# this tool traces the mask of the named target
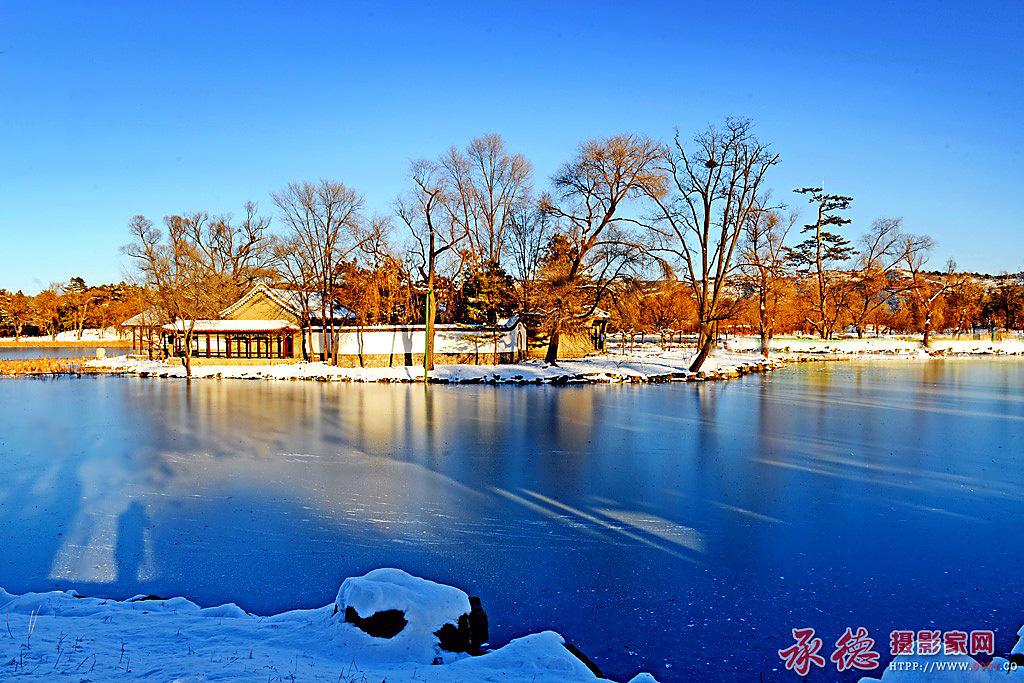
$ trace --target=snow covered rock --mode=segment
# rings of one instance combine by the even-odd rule
[[[545,631],[513,640],[505,646],[482,657],[469,659],[456,663],[452,670],[462,673],[469,669],[486,669],[506,675],[538,681],[587,681],[598,680],[588,667],[565,647],[565,641],[560,635],[552,631]]]
[[[631,679],[630,679],[629,683],[658,683],[654,676],[649,673],[644,672],[638,674]]]
[[[469,596],[460,589],[413,576],[399,569],[375,569],[361,577],[348,578],[343,582],[335,602],[336,613],[365,633],[371,645],[386,650],[393,655],[403,654],[410,661],[432,664],[457,659],[456,653],[476,650],[481,643],[478,638],[474,638],[470,624],[471,605]]]

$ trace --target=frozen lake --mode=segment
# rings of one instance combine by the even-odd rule
[[[629,386],[522,387],[322,384],[303,382],[143,380],[111,377],[0,381],[0,582],[9,592],[74,588],[83,594],[126,598],[132,594],[184,595],[204,605],[232,601],[257,614],[328,604],[344,577],[390,565],[479,594],[490,617],[492,644],[545,628],[556,629],[616,678],[647,669],[663,681],[781,679],[777,649],[791,645],[790,628],[812,626],[825,641],[825,659],[845,627],[866,626],[886,663],[891,629],[994,629],[998,653],[1007,654],[1024,619],[1024,552],[1017,535],[1024,521],[1024,361],[951,360],[812,364],[726,383]]]

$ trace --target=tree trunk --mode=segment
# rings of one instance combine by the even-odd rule
[[[431,262],[426,296],[425,315],[424,366],[425,374],[425,379],[429,372],[434,370],[434,320],[436,313],[436,304],[434,294],[434,283],[433,262]]]
[[[185,335],[184,352],[184,363],[186,371],[186,378],[190,379],[192,375],[191,370],[191,347],[192,335],[190,331],[189,333]]]
[[[552,332],[549,338],[549,342],[545,357],[545,362],[551,365],[557,366],[557,361],[561,327],[562,322],[561,319],[556,319]]]
[[[763,327],[760,333],[760,345],[761,355],[766,358],[769,358],[770,336],[766,330]]]
[[[925,316],[923,339],[923,346],[927,349],[929,346],[930,338],[931,316],[931,311],[927,310]]]
[[[698,372],[709,355],[714,345],[714,340],[713,327],[708,322],[701,321],[698,337],[698,352],[694,359],[689,367],[689,372]]]

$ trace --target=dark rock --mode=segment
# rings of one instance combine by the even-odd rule
[[[387,610],[379,612],[364,618],[359,615],[353,607],[347,607],[345,611],[345,621],[354,625],[373,637],[386,638],[392,638],[403,630],[408,623],[402,610]]]
[[[466,652],[469,646],[470,632],[468,615],[464,614],[459,616],[457,626],[449,623],[442,626],[435,634],[438,637],[440,649],[452,652]]]
[[[488,617],[482,607],[480,597],[469,597],[471,608],[470,614],[459,615],[457,625],[445,624],[435,633],[439,640],[439,645],[441,649],[451,652],[465,652],[471,655],[480,655],[482,646],[488,641],[489,635]]]

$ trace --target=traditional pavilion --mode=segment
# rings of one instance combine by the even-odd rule
[[[157,308],[153,307],[141,312],[123,322],[121,326],[130,332],[132,343],[131,350],[133,354],[140,353],[147,353],[151,360],[154,355],[162,355],[162,347],[163,325],[168,319]]]
[[[317,330],[320,325],[318,295],[273,288],[259,282],[237,301],[220,312],[220,319],[170,322],[155,306],[121,323],[131,333],[133,353],[146,353],[150,356],[184,356],[185,332],[192,326],[192,355],[194,359],[212,358],[242,362],[252,359],[288,361],[301,358],[301,331],[302,311],[307,308],[313,312],[312,327]],[[336,325],[351,323],[354,317],[347,309],[336,308],[328,313]]]
[[[226,320],[196,320],[192,323],[191,354],[192,358],[211,358],[240,360],[257,359],[294,359],[296,355],[296,336],[300,331],[299,327],[286,320]],[[185,356],[185,341],[190,321],[179,321],[163,326],[165,341],[171,356]]]

